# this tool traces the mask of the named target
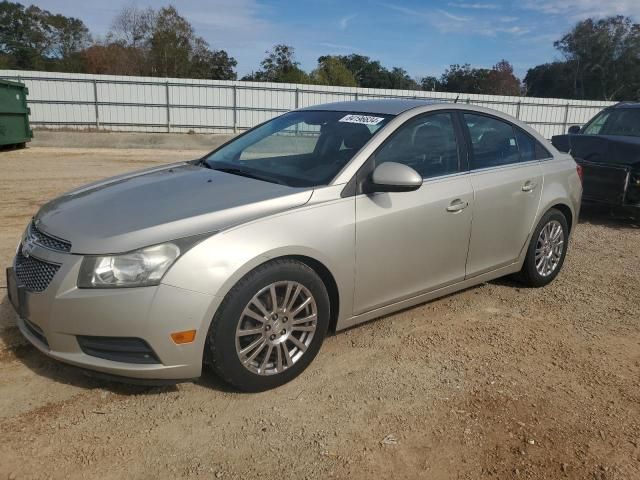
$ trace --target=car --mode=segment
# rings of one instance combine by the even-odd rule
[[[623,102],[605,109],[599,113],[583,127],[571,126],[567,135],[560,135],[552,137],[552,143],[558,150],[572,154],[577,163],[584,168],[584,190],[583,201],[637,212],[640,207],[640,103]]]
[[[506,114],[476,106],[405,100],[363,100],[314,106],[291,111],[247,131],[200,159],[161,166],[101,181],[69,192],[43,206],[27,227],[7,276],[10,300],[18,312],[18,328],[28,340],[47,356],[111,378],[149,383],[182,381],[199,377],[205,365],[238,390],[253,392],[280,386],[300,374],[316,356],[326,335],[502,276],[515,274],[530,287],[546,286],[558,275],[565,259],[569,238],[578,218],[582,188],[577,165],[571,156],[559,152],[533,129]]]

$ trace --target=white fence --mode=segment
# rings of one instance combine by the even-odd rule
[[[159,132],[230,133],[249,128],[272,117],[295,108],[336,101],[383,98],[401,98],[434,99],[447,102],[455,101],[484,106],[505,112],[528,123],[547,137],[566,132],[568,125],[582,125],[602,109],[613,103],[605,102],[465,94],[419,91],[250,82],[76,74],[28,71],[0,70],[0,78],[23,81],[29,89],[28,103],[31,110],[31,122],[33,126],[43,128],[99,129],[124,131]]]

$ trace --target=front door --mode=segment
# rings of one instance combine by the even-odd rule
[[[454,126],[454,118],[451,113],[433,113],[409,119],[385,142],[370,160],[377,165],[389,161],[408,164],[424,177],[423,187],[411,192],[388,192],[356,195],[356,257],[354,314],[360,314],[464,279],[473,207],[473,192],[469,176],[461,171],[462,152],[458,131]]]

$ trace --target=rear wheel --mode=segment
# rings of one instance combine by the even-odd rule
[[[566,217],[558,209],[550,209],[542,218],[534,231],[522,269],[519,274],[520,280],[531,287],[542,287],[554,280],[561,270],[566,254],[568,243],[568,225]]]
[[[299,375],[310,363],[318,352],[326,333],[329,322],[329,298],[323,282],[313,270],[304,263],[288,258],[267,263],[250,272],[229,292],[215,316],[209,331],[207,342],[208,358],[215,372],[222,378],[240,390],[249,391],[261,391],[282,385]]]

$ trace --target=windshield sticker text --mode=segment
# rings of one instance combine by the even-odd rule
[[[350,114],[340,119],[339,122],[355,123],[367,125],[376,125],[385,119],[383,117],[379,117],[362,115],[358,115]]]

